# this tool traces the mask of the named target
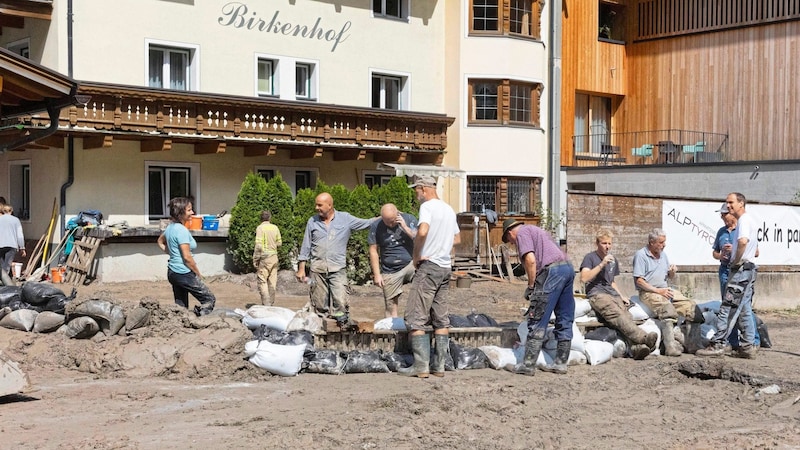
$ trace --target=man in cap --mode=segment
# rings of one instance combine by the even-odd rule
[[[585,289],[588,301],[600,320],[621,333],[631,343],[631,356],[635,359],[640,360],[645,358],[655,350],[658,337],[657,333],[653,332],[648,333],[637,325],[628,309],[631,305],[630,300],[622,294],[617,285],[615,278],[620,272],[619,263],[610,252],[613,236],[609,230],[602,229],[597,233],[596,240],[597,249],[585,256],[580,267],[580,278],[585,285]]]
[[[348,283],[346,269],[346,250],[348,241],[352,232],[368,228],[376,218],[368,219],[357,218],[346,212],[333,209],[333,197],[326,191],[315,197],[315,209],[317,214],[308,219],[298,259],[298,269],[296,276],[299,282],[309,282],[306,273],[306,261],[310,266],[311,284],[310,297],[311,305],[318,315],[331,317],[341,324],[349,323],[349,307],[346,289]]]
[[[388,203],[381,207],[381,220],[374,221],[370,228],[368,238],[370,261],[374,283],[383,289],[386,317],[397,317],[398,311],[398,300],[403,291],[403,284],[411,282],[416,269],[412,263],[414,239],[417,233],[417,220],[413,215],[400,212],[394,204]]]
[[[717,330],[708,347],[697,351],[697,356],[720,356],[724,354],[724,343],[734,330],[736,324],[741,331],[740,346],[733,356],[754,359],[756,354],[755,339],[755,329],[752,310],[752,299],[757,270],[754,260],[757,252],[757,235],[758,227],[752,216],[746,213],[746,200],[743,194],[736,192],[729,194],[726,199],[728,212],[738,220],[733,235],[729,266],[730,271],[723,298],[717,317]]]
[[[451,259],[450,255],[453,245],[460,242],[460,233],[455,214],[450,206],[438,198],[435,179],[430,176],[420,176],[410,187],[414,189],[420,205],[418,228],[413,249],[413,264],[416,269],[409,292],[405,314],[405,320],[414,357],[414,363],[410,368],[397,371],[402,375],[425,378],[432,374],[439,377],[444,377],[446,356],[449,348],[449,314],[447,302],[447,295],[451,273]],[[434,331],[436,357],[433,369],[430,371],[430,359],[431,341],[425,330],[429,325]]]
[[[575,303],[573,292],[574,270],[567,257],[548,232],[534,225],[525,225],[510,217],[503,222],[503,242],[514,244],[527,276],[528,284],[523,297],[531,303],[526,313],[528,330],[523,362],[512,367],[515,373],[533,376],[535,374],[536,362],[542,346],[550,316],[554,311],[556,316],[554,334],[557,341],[556,354],[553,364],[547,366],[542,370],[562,374],[566,374],[571,345]]]

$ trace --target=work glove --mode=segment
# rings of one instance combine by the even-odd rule
[[[534,293],[534,287],[529,286],[525,288],[524,296],[525,300],[526,300],[530,301]]]

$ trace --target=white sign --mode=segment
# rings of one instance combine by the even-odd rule
[[[718,202],[662,201],[662,226],[667,236],[667,246],[665,251],[671,263],[678,265],[718,265],[719,261],[712,257],[712,247],[718,231],[724,224],[718,212],[724,201]],[[757,265],[800,265],[800,207],[770,205],[748,204],[746,208],[747,213],[752,215],[758,227],[759,256],[756,260]]]

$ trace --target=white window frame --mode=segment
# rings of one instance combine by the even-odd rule
[[[189,56],[188,61],[189,66],[187,69],[188,82],[186,91],[200,91],[200,71],[199,67],[200,55],[200,46],[195,44],[149,39],[145,39],[144,58],[144,86],[150,86],[149,81],[150,58],[149,54],[152,47],[168,50],[187,51]],[[169,89],[169,84],[170,80],[168,70],[164,69],[162,73],[162,89]]]
[[[386,13],[386,0],[371,0],[371,12],[373,17],[408,22],[410,16],[411,0],[398,0],[400,7],[400,15],[398,16]],[[381,12],[375,12],[375,2],[381,2]]]
[[[295,177],[297,172],[311,172],[311,188],[314,189],[319,178],[319,169],[315,167],[282,166],[281,166],[256,165],[253,172],[258,173],[262,170],[271,170],[277,173],[279,173],[284,181],[289,186],[293,196],[296,195],[297,189]]]
[[[372,102],[373,92],[373,77],[394,78],[399,78],[401,82],[400,85],[398,110],[405,111],[411,110],[411,74],[407,72],[403,72],[375,69],[369,69],[369,82],[368,87],[369,99],[367,103],[370,107],[374,107]],[[383,92],[380,99],[380,105],[375,108],[385,109],[385,92]],[[384,86],[380,90],[385,91]]]
[[[7,43],[5,47],[8,50],[16,54],[26,58],[30,59],[30,37]]]
[[[31,194],[31,183],[32,173],[31,160],[26,159],[24,160],[12,160],[8,161],[8,184],[5,189],[6,194],[6,199],[14,208],[14,215],[23,222],[29,223],[31,220],[31,212],[33,205],[33,198]],[[24,207],[27,198],[28,208],[26,217],[20,206]],[[17,171],[25,171],[27,166],[27,179],[23,176],[20,177]],[[22,182],[22,186],[15,185]]]
[[[280,95],[279,71],[280,65],[279,59],[273,57],[269,57],[256,55],[255,64],[255,95],[259,97],[279,97]],[[271,88],[270,92],[262,91],[260,88],[260,74],[259,76],[260,66],[263,63],[269,63],[271,71]]]
[[[396,176],[393,171],[377,170],[361,170],[360,183],[362,184],[366,184],[366,180],[367,176],[371,176],[388,177],[390,180]]]
[[[200,178],[200,163],[146,160],[145,162],[144,173],[144,203],[143,205],[145,220],[158,220],[158,218],[151,219],[151,214],[149,210],[149,174],[151,168],[173,168],[188,169],[190,174],[189,181],[190,190],[194,199],[193,207],[198,208],[201,203]],[[169,210],[167,205],[170,199],[166,197],[165,202],[165,218],[169,218]]]
[[[318,61],[296,59],[294,65],[294,98],[297,100],[314,101],[318,101],[319,75],[318,77],[319,65]],[[307,89],[307,96],[301,96],[297,95],[297,77],[296,75],[298,66],[304,66],[308,68],[309,73],[306,87]]]

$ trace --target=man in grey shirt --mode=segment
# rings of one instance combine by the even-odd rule
[[[349,307],[346,289],[348,283],[346,271],[346,247],[352,231],[365,230],[377,218],[369,219],[357,218],[346,212],[334,210],[333,199],[329,193],[323,192],[315,198],[315,209],[318,214],[308,219],[298,259],[299,263],[296,275],[299,282],[309,282],[309,278],[306,274],[306,261],[310,267],[310,302],[317,314],[334,318],[342,324],[349,321]]]

